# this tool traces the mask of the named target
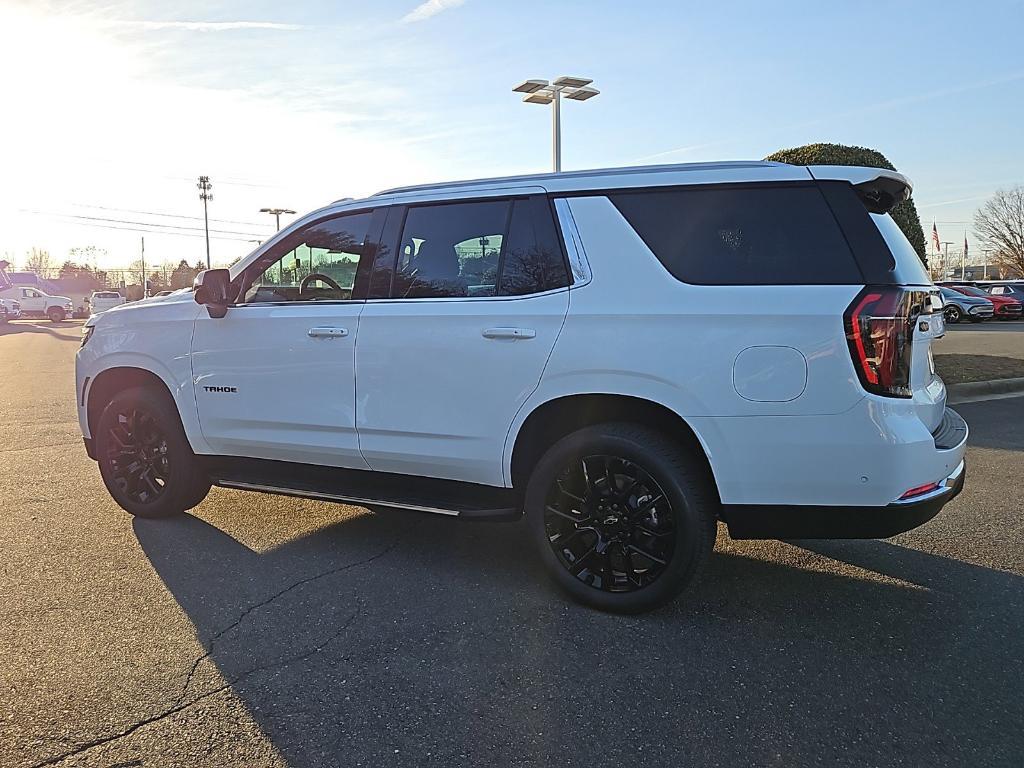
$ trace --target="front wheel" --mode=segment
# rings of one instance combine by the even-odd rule
[[[602,610],[617,613],[636,613],[651,610],[673,599],[695,578],[714,545],[718,501],[706,469],[682,447],[651,428],[622,423],[612,423],[580,429],[557,442],[540,459],[529,480],[525,499],[526,517],[550,577],[575,600]]]
[[[944,312],[946,323],[954,324],[959,323],[962,317],[961,310],[956,305],[946,306]]]
[[[133,515],[154,518],[179,514],[201,502],[210,488],[210,481],[200,470],[180,422],[176,408],[168,395],[149,388],[130,388],[115,396],[101,414],[94,436],[101,476],[109,492],[117,504]]]

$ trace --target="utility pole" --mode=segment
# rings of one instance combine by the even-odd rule
[[[212,192],[212,185],[208,176],[200,176],[197,186],[200,191],[200,198],[203,202],[204,210],[204,224],[206,245],[207,267],[211,268],[208,220],[208,213],[207,208],[208,201],[213,199]]]
[[[142,299],[148,298],[147,281],[146,277],[145,256],[144,236],[140,236],[141,244],[141,258],[142,280]]]

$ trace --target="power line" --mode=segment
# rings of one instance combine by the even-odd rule
[[[112,230],[148,233],[170,236],[187,237],[204,237],[201,228],[196,228],[197,231],[169,231],[165,229],[153,229],[145,222],[140,222],[138,226],[128,226],[112,223],[101,218],[98,222],[77,220],[67,223],[79,226],[108,229]],[[249,237],[224,234],[211,234],[210,238],[215,239],[242,242],[252,242],[260,239],[260,236],[254,235]],[[66,214],[57,214],[29,211],[27,212],[58,219]],[[191,230],[187,226],[175,229]],[[109,223],[99,223],[105,221]]]
[[[100,217],[22,209],[22,212],[38,215],[111,223],[137,225],[156,228],[152,231],[158,232],[162,229],[175,229],[202,232],[207,230],[203,227],[194,227],[185,225],[165,224],[157,222],[135,221],[105,217]],[[215,232],[219,234],[240,235],[251,237],[266,237],[265,233],[254,233],[242,231],[213,229],[209,232]]]
[[[202,217],[163,212],[121,208],[87,204],[76,203],[72,203],[72,205],[79,207],[109,211],[145,215],[178,218],[200,221]],[[210,218],[209,221],[215,223],[239,224],[243,225],[264,227],[270,226],[268,222],[260,221],[226,220]]]

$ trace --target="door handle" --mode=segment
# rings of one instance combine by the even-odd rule
[[[348,333],[347,329],[338,327],[313,327],[308,330],[308,336],[314,338],[337,338],[346,337]]]
[[[514,327],[503,327],[501,328],[489,328],[482,331],[483,338],[491,339],[528,339],[537,337],[535,329]]]

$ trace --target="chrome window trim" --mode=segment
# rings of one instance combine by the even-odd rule
[[[591,281],[592,273],[586,258],[582,242],[572,214],[568,199],[560,197],[554,199],[554,206],[573,277],[572,289],[583,287]]]

